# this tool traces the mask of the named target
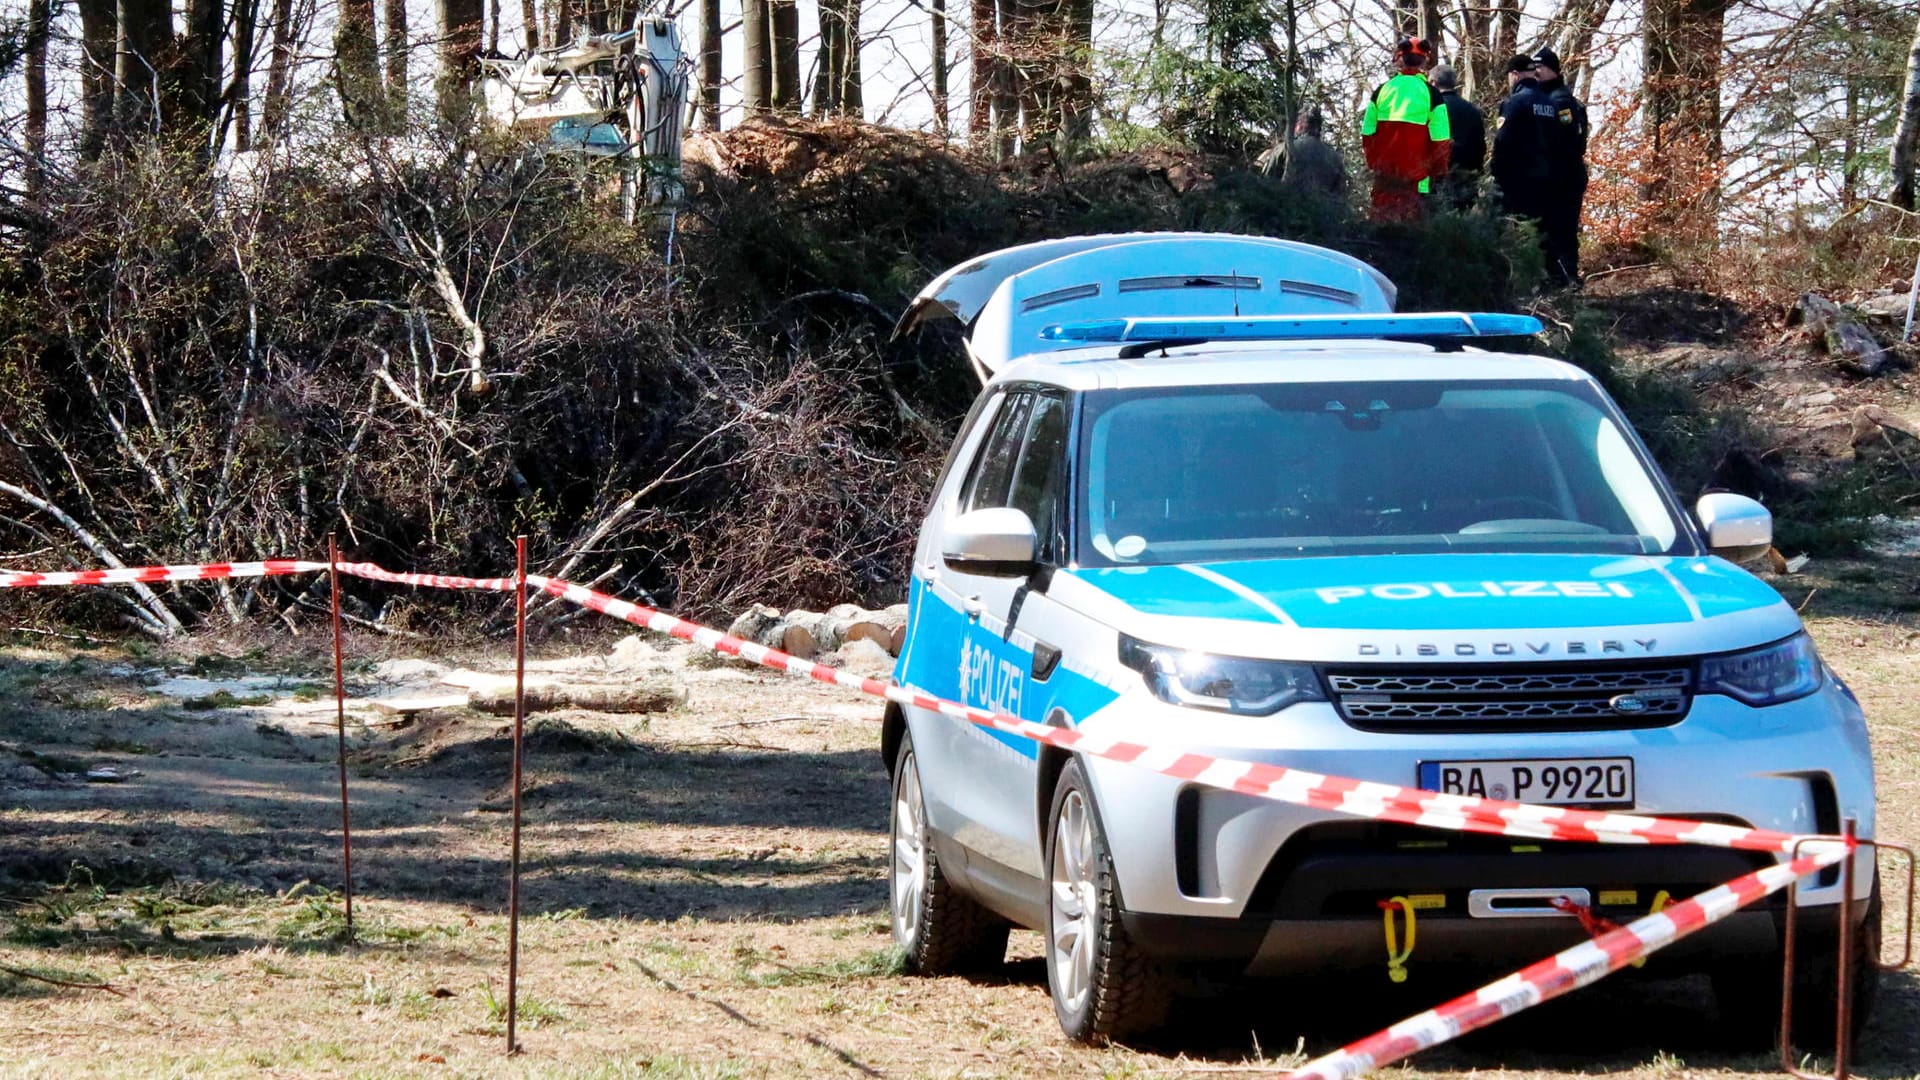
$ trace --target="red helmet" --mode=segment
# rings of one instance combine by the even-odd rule
[[[1433,49],[1429,40],[1419,37],[1405,37],[1398,41],[1395,48],[1395,58],[1405,66],[1414,67],[1425,67],[1433,59]]]

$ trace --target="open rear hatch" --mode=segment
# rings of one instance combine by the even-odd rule
[[[1061,323],[1148,316],[1218,318],[1264,315],[1343,315],[1392,312],[1397,290],[1385,276],[1359,259],[1307,244],[1270,238],[1210,233],[1133,233],[1075,237],[1025,245],[986,254],[951,268],[919,292],[895,326],[896,338],[933,319],[951,317],[963,324],[968,353],[983,381],[1023,356],[1081,346],[1080,341],[1043,339],[1042,330]]]

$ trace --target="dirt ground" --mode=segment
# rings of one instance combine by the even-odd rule
[[[1340,985],[1252,984],[1191,1010],[1164,1047],[1076,1048],[1061,1040],[1048,1000],[1037,935],[1019,933],[1001,977],[927,979],[902,976],[885,921],[886,781],[877,753],[879,705],[828,687],[752,671],[690,666],[684,645],[616,642],[617,634],[587,644],[554,642],[544,676],[611,679],[636,670],[687,685],[687,704],[655,715],[542,714],[528,736],[520,1023],[524,1054],[504,1059],[508,723],[468,710],[429,711],[404,728],[357,709],[350,736],[357,945],[341,942],[338,787],[327,670],[318,654],[202,640],[183,653],[35,647],[19,636],[0,655],[0,966],[94,988],[67,987],[0,971],[0,1075],[760,1077],[815,1073],[900,1077],[1261,1075],[1438,1002],[1465,985],[1421,976],[1395,987],[1374,970]],[[1702,979],[1614,979],[1418,1060],[1401,1075],[1693,1077],[1778,1074],[1769,1056],[1730,1048]],[[1876,727],[1883,836],[1920,842],[1920,569],[1909,559],[1816,564],[1775,584],[1804,611],[1826,657],[1856,689]],[[1870,1078],[1920,1075],[1920,982],[1910,971],[1889,977],[1857,1070]],[[350,665],[356,694],[433,679],[433,665],[360,659]],[[469,649],[446,664],[508,671],[505,648]],[[355,657],[393,656],[392,642],[353,639]],[[111,784],[81,779],[101,765],[136,773]]]

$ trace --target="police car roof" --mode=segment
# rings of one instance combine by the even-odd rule
[[[1240,384],[1369,381],[1479,381],[1554,380],[1591,381],[1591,376],[1571,364],[1546,357],[1489,352],[1471,348],[1442,352],[1428,345],[1393,341],[1299,341],[1202,342],[1151,348],[1148,356],[1122,358],[1123,345],[1110,344],[1032,354],[1009,363],[990,380],[989,387],[1015,383],[1039,383],[1076,391]],[[1138,351],[1144,345],[1132,342],[1123,348]]]

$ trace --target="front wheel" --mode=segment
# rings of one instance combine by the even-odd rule
[[[1082,767],[1077,760],[1067,763],[1060,776],[1051,806],[1048,852],[1049,900],[1046,940],[1048,981],[1057,1016],[1067,1036],[1078,1042],[1125,1041],[1164,1025],[1173,999],[1170,973],[1138,949],[1120,919],[1119,898],[1111,857]]]
[[[939,975],[986,970],[1003,962],[1010,929],[1007,922],[959,890],[946,875],[936,854],[926,816],[918,765],[910,736],[903,736],[894,768],[892,811],[890,817],[890,921],[896,943],[903,949],[908,969],[922,974]]]

